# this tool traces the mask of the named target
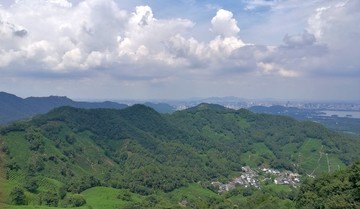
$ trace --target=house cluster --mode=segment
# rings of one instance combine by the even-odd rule
[[[260,178],[263,181],[269,179],[273,179],[275,184],[281,184],[290,185],[294,187],[298,186],[300,182],[300,175],[289,171],[279,171],[274,169],[268,168],[264,168],[258,169],[264,172],[261,172],[267,176],[261,175],[257,170],[251,169],[248,165],[242,168],[241,175],[231,180],[230,182],[224,183],[217,181],[211,183],[214,187],[218,188],[218,192],[221,193],[229,191],[233,189],[237,186],[249,187],[251,186],[260,189]]]
[[[258,178],[258,172],[257,172],[249,167],[250,166],[244,166],[246,167],[242,167],[242,172],[241,176],[235,178],[231,181],[227,183],[222,183],[217,181],[211,183],[213,186],[218,188],[218,192],[221,193],[232,190],[233,189],[237,186],[242,186],[247,187],[252,186],[256,188],[260,188],[260,184]]]
[[[290,171],[283,171],[281,172],[277,170],[269,168],[262,168],[261,170],[267,174],[269,174],[275,177],[274,179],[274,183],[277,184],[283,184],[290,185],[294,187],[296,187],[299,185],[300,181],[300,176],[298,173],[294,173]]]

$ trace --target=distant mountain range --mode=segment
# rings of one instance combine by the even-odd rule
[[[4,92],[0,92],[0,125],[9,123],[18,120],[28,119],[36,115],[46,113],[55,108],[63,106],[69,106],[78,108],[93,109],[99,108],[122,109],[128,107],[128,105],[115,102],[106,101],[104,102],[82,102],[74,101],[66,97],[62,96],[36,97],[21,98],[15,95]],[[248,107],[249,110],[256,113],[263,113],[267,114],[288,116],[302,121],[307,120],[318,122],[332,129],[339,131],[360,134],[360,119],[356,118],[332,117],[328,117],[318,109],[287,107],[276,105],[268,107],[264,106],[258,106]],[[170,103],[140,102],[160,113],[172,113],[176,111],[179,106]],[[239,102],[244,99],[234,97],[220,98],[213,97],[206,99],[206,103],[218,104],[232,108],[237,109],[235,106],[227,105],[225,103],[221,103],[222,99],[229,101],[231,100]],[[193,106],[198,105],[199,101],[186,105],[181,109],[185,109]]]
[[[38,114],[45,113],[55,108],[63,106],[68,106],[80,108],[90,109],[99,108],[103,108],[122,109],[127,107],[127,105],[108,101],[104,102],[80,102],[74,101],[66,97],[59,96],[39,97],[29,97],[24,99],[19,97],[15,95],[4,92],[0,92],[0,124],[5,124],[17,120],[30,118]]]
[[[0,92],[0,124],[4,124],[18,120],[31,118],[36,115],[46,113],[55,108],[63,106],[67,106],[79,108],[90,109],[102,108],[119,109],[123,109],[129,106],[128,105],[115,102],[108,101],[102,102],[84,102],[74,101],[64,96],[33,97],[23,98],[17,96],[9,93],[4,92]],[[164,103],[157,103],[146,102],[144,105],[152,108],[156,111],[160,113],[171,113],[176,111],[176,108],[168,104]]]

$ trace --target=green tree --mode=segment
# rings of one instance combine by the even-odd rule
[[[29,143],[29,146],[30,150],[42,152],[44,151],[44,140],[40,130],[32,127],[28,129],[27,129],[26,133],[25,138]]]
[[[64,185],[60,187],[58,191],[59,197],[62,199],[64,199],[67,193],[67,187]]]
[[[10,196],[11,202],[16,205],[26,205],[26,198],[24,192],[24,190],[22,188],[16,187],[11,191]]]
[[[26,178],[25,179],[24,188],[28,190],[28,191],[33,193],[37,191],[38,187],[38,184],[36,179],[32,177],[28,177]]]

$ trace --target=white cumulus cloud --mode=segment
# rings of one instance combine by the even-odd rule
[[[213,31],[215,34],[224,36],[226,37],[231,36],[235,36],[240,32],[240,28],[238,27],[236,19],[233,18],[233,13],[229,11],[222,9],[221,9],[217,11],[216,16],[213,17],[211,21],[212,26],[211,31]]]
[[[345,75],[360,75],[360,60],[357,58],[360,53],[360,44],[359,40],[360,34],[360,27],[358,27],[360,19],[360,13],[358,12],[360,8],[360,1],[354,0],[345,0],[343,1],[331,1],[323,6],[317,8],[312,16],[308,20],[308,29],[310,33],[314,34],[319,43],[326,45],[328,49],[328,54],[320,59],[317,67],[320,71],[322,73]]]

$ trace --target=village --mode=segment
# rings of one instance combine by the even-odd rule
[[[246,167],[242,167],[241,175],[232,179],[232,181],[226,183],[222,183],[218,181],[215,181],[211,183],[215,188],[218,188],[218,193],[223,193],[234,189],[238,186],[242,186],[246,188],[248,187],[252,187],[260,189],[261,185],[260,182],[271,181],[275,184],[290,185],[296,188],[300,183],[300,175],[296,173],[289,171],[281,171],[269,168],[262,167],[264,168],[253,169],[248,166],[244,166]]]

